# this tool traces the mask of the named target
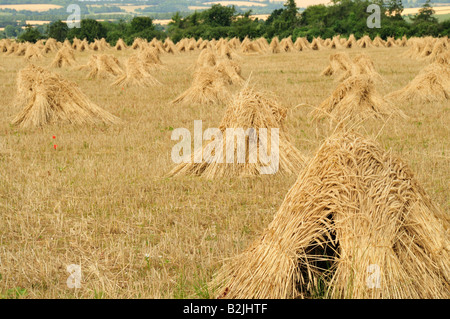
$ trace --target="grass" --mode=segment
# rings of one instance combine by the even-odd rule
[[[445,13],[447,14],[438,14],[434,15],[435,19],[436,17],[440,23],[442,22],[450,19],[450,13]]]
[[[0,9],[11,9],[19,11],[24,10],[40,12],[44,12],[49,10],[52,9],[56,9],[61,8],[63,7],[59,5],[49,4],[12,4],[10,5],[0,5]]]
[[[2,56],[0,62],[5,69],[0,75],[0,211],[0,296],[7,298],[207,298],[212,296],[206,285],[225,260],[242,251],[270,222],[296,177],[267,176],[245,179],[226,178],[212,181],[194,178],[166,178],[165,174],[175,165],[170,158],[171,148],[177,143],[170,138],[173,129],[183,127],[193,132],[193,120],[203,119],[203,129],[218,126],[225,109],[225,105],[182,107],[168,103],[190,86],[192,75],[189,67],[195,63],[198,53],[186,53],[178,55],[162,55],[162,60],[168,70],[155,71],[154,75],[165,86],[146,89],[110,87],[111,80],[85,80],[85,72],[64,68],[56,71],[79,85],[82,91],[97,104],[125,121],[124,125],[88,127],[56,126],[23,130],[10,126],[11,118],[21,110],[14,103],[16,74],[26,63],[22,57]],[[311,156],[330,132],[327,123],[312,124],[306,115],[330,95],[337,83],[332,79],[318,76],[328,63],[329,50],[245,57],[239,62],[246,78],[252,73],[252,82],[258,89],[274,92],[281,105],[288,107],[287,128],[296,146],[306,155]],[[364,128],[365,134],[373,136],[385,147],[391,149],[408,163],[434,201],[446,212],[450,212],[450,108],[442,103],[420,104],[406,102],[398,106],[411,118],[396,122],[389,122],[382,128],[379,122],[369,122]],[[373,59],[377,70],[388,82],[376,89],[384,95],[405,86],[424,66],[424,62],[402,58],[401,54],[406,48],[347,49],[351,57],[364,51]],[[65,268],[71,264],[81,264],[82,280],[81,289],[69,289],[65,283],[69,275]],[[77,60],[81,65],[87,62],[90,53],[76,53]],[[127,50],[121,52],[110,51],[123,61],[131,52]],[[36,63],[42,66],[50,65],[53,54]]]

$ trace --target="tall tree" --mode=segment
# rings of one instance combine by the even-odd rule
[[[298,11],[297,7],[296,2],[295,0],[287,0],[285,4],[284,5],[285,8],[282,15],[285,20],[292,28],[296,26],[298,22],[298,16],[297,18]]]
[[[139,17],[134,17],[131,21],[130,26],[130,30],[132,34],[137,33],[148,30],[154,30],[153,20],[149,17],[141,16]]]
[[[183,19],[180,13],[181,12],[176,12],[175,15],[172,16],[172,20],[173,21],[169,22],[169,26],[175,27],[178,28],[182,28],[183,26]]]
[[[205,18],[205,22],[211,26],[230,26],[232,22],[234,16],[236,12],[235,6],[228,7],[230,6],[224,6],[217,4],[212,6],[209,10],[204,10],[203,14]]]
[[[5,28],[5,33],[6,37],[11,38],[17,36],[18,32],[17,32],[19,28],[12,25],[7,25]]]
[[[19,35],[18,39],[23,42],[29,42],[34,43],[43,38],[44,38],[42,34],[40,33],[38,29],[30,25],[27,25],[25,31]]]
[[[197,26],[199,23],[199,15],[196,10],[191,16],[191,23],[193,26]]]
[[[82,19],[80,24],[80,28],[71,28],[69,31],[69,38],[73,38],[75,36],[80,39],[86,38],[88,42],[92,42],[96,39],[106,38],[107,34],[106,28],[99,22],[93,19]]]
[[[431,4],[431,0],[426,0],[426,1],[421,8],[416,16],[414,20],[424,21],[431,22],[437,22],[437,19],[434,17],[432,16],[435,14],[435,10],[433,8]]]
[[[50,24],[47,31],[48,38],[52,38],[58,41],[63,42],[66,38],[69,30],[68,25],[60,20],[59,20]]]
[[[388,0],[387,5],[387,9],[389,13],[389,16],[398,18],[400,17],[401,19],[401,15],[404,9],[404,7],[402,3],[402,0]]]

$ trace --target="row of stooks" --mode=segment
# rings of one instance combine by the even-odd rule
[[[381,47],[392,47],[395,41],[400,46],[409,46],[408,52],[404,53],[406,57],[433,61],[443,53],[448,52],[449,42],[448,37],[440,38],[427,37],[423,38],[411,38],[407,40],[405,37],[396,41],[391,40],[384,41],[380,38],[375,38],[372,42],[368,35],[356,41],[352,36],[348,39],[336,37],[324,40],[317,38],[310,43],[304,38],[298,38],[293,44],[291,38],[285,38],[280,41],[275,36],[270,44],[263,38],[251,41],[247,38],[241,42],[236,38],[228,40],[224,39],[210,41],[206,40],[183,39],[176,46],[169,38],[162,42],[156,39],[149,42],[139,38],[135,40],[131,48],[138,51],[146,50],[146,56],[151,55],[153,60],[152,64],[162,65],[155,56],[165,53],[186,52],[185,51],[210,49],[224,56],[270,53],[275,53],[308,50],[318,50],[322,48],[362,47],[367,48],[372,46]],[[87,47],[98,53],[110,48],[105,39],[97,40],[90,44],[85,40],[74,39],[73,44],[67,40],[62,43],[53,39],[41,40],[34,44],[26,43],[19,43],[3,38],[0,42],[0,54],[23,56],[27,61],[39,60],[47,54],[57,53],[50,66],[55,67],[72,66],[75,62],[75,51],[84,51]],[[126,44],[120,38],[114,49],[122,50],[127,48]],[[129,60],[129,66],[135,74],[137,56]],[[157,84],[156,79],[152,79],[146,84]],[[112,56],[109,63],[114,63]],[[145,75],[151,77],[147,71]],[[157,52],[149,54],[152,50]],[[340,46],[336,43],[344,43]],[[94,60],[98,56],[93,56]]]
[[[394,104],[400,101],[414,101],[419,102],[446,101],[450,100],[450,69],[449,65],[450,57],[449,47],[445,39],[436,39],[433,46],[436,50],[429,50],[430,54],[426,56],[421,54],[420,58],[429,63],[405,88],[392,92],[384,98],[375,90],[375,83],[387,83],[375,69],[374,63],[366,53],[357,54],[352,60],[345,51],[332,53],[329,58],[329,65],[322,71],[321,76],[336,76],[340,83],[333,94],[312,113],[319,116],[319,114],[332,116],[338,123],[346,118],[353,120],[358,118],[359,111],[369,112],[374,116],[389,115],[395,109]],[[238,63],[239,57],[235,52],[219,51],[210,47],[201,51],[197,61],[193,79],[191,86],[173,102],[188,104],[208,104],[227,103],[230,95],[226,88],[228,84],[241,84],[245,81]],[[417,47],[427,47],[427,45],[414,45],[401,55],[407,57],[416,56]]]
[[[149,42],[146,39],[136,38],[130,47],[121,39],[117,41],[115,46],[113,47],[103,38],[90,43],[86,39],[82,40],[75,38],[71,43],[68,39],[62,43],[52,39],[40,40],[34,44],[28,43],[21,43],[8,39],[0,40],[0,52],[22,56],[32,56],[38,54],[45,54],[51,52],[55,52],[64,45],[72,48],[77,51],[103,51],[111,49],[119,50],[132,49],[138,49],[143,47],[149,45],[157,49],[161,53],[173,53],[188,52],[203,49],[210,45],[222,50],[221,46],[229,46],[223,50],[229,49],[237,51],[243,54],[253,54],[294,52],[310,50],[353,48],[388,47],[402,47],[409,46],[415,43],[433,43],[436,39],[431,37],[423,38],[417,38],[415,37],[407,39],[404,35],[401,39],[395,39],[391,37],[386,40],[376,37],[372,40],[369,36],[364,36],[357,40],[352,34],[348,39],[337,36],[325,39],[315,38],[310,42],[304,37],[298,37],[294,43],[290,37],[281,39],[275,37],[269,42],[264,38],[260,38],[252,40],[246,37],[242,42],[237,38],[228,39],[210,40],[187,38],[181,40],[176,44],[168,37],[163,42],[155,38]],[[442,38],[448,45],[448,37]]]
[[[322,71],[321,76],[336,76],[340,83],[333,94],[317,108],[313,112],[314,116],[325,115],[334,118],[334,122],[339,122],[345,119],[358,119],[363,112],[368,112],[375,116],[389,115],[395,108],[388,101],[395,102],[405,100],[413,100],[418,102],[445,101],[450,98],[449,79],[449,64],[450,54],[447,39],[434,39],[424,38],[421,43],[415,42],[403,55],[409,57],[418,57],[431,63],[422,70],[405,88],[391,93],[384,98],[377,93],[374,84],[386,82],[376,70],[374,64],[368,55],[361,53],[351,59],[346,52],[337,52],[329,56],[329,65]],[[240,57],[234,50],[222,50],[228,46],[213,45],[209,43],[200,53],[194,66],[193,80],[190,87],[172,102],[184,104],[207,104],[228,103],[232,94],[226,88],[230,85],[243,85],[245,81],[239,63]],[[87,78],[99,78],[113,77],[112,85],[145,87],[162,84],[150,73],[154,70],[163,68],[167,69],[160,59],[160,50],[148,44],[131,53],[124,66],[113,54],[92,54],[87,64],[76,66],[76,70],[88,70]],[[74,50],[65,43],[58,51],[50,66],[55,67],[69,66],[74,65],[75,57]],[[48,119],[35,125],[41,125],[50,120],[50,111]],[[36,90],[42,93],[46,90]],[[429,52],[428,56],[422,53]],[[18,87],[22,86],[19,80]],[[348,106],[357,103],[352,107]]]

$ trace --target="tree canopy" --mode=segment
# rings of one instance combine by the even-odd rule
[[[282,8],[274,10],[266,20],[260,20],[251,16],[251,10],[243,12],[232,6],[224,6],[217,3],[207,10],[197,11],[190,14],[175,13],[168,26],[155,25],[151,17],[141,16],[134,17],[130,21],[102,22],[91,19],[83,19],[79,28],[69,29],[65,23],[59,20],[52,23],[48,26],[46,31],[42,32],[38,28],[28,27],[18,38],[23,41],[36,41],[41,38],[51,37],[61,41],[67,38],[71,40],[75,37],[82,39],[86,38],[90,42],[103,37],[113,45],[120,37],[129,44],[138,37],[150,40],[154,38],[163,39],[169,36],[175,43],[183,38],[189,38],[218,39],[222,37],[254,38],[263,37],[270,39],[275,36],[282,38],[292,36],[293,40],[299,37],[306,37],[310,40],[314,37],[330,38],[338,34],[347,37],[353,33],[357,38],[367,35],[371,37],[379,36],[385,39],[389,37],[416,36],[450,36],[449,20],[440,22],[436,19],[430,0],[426,0],[418,14],[407,19],[402,15],[403,5],[401,0],[332,0],[332,5],[316,5],[307,7],[304,11],[299,12],[295,0],[287,0]],[[366,9],[371,4],[378,4],[381,8],[381,17],[380,28],[369,28],[366,21],[370,14]],[[12,37],[17,36],[19,32],[12,25],[3,31],[4,36]]]

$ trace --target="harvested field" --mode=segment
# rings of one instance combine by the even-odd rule
[[[286,208],[285,197],[301,175],[314,182],[315,174],[295,173],[238,177],[234,175],[218,176],[212,179],[195,176],[166,176],[175,166],[170,153],[177,142],[170,137],[176,128],[187,128],[193,137],[194,120],[202,120],[203,129],[219,127],[227,111],[228,103],[191,100],[187,103],[170,103],[192,87],[200,49],[190,41],[185,41],[174,54],[163,52],[158,55],[162,66],[148,71],[159,85],[141,85],[135,80],[140,69],[129,58],[151,44],[142,41],[137,47],[105,48],[101,53],[79,43],[73,49],[76,65],[57,63],[58,67],[50,67],[59,51],[51,50],[31,62],[24,57],[25,48],[0,40],[0,195],[0,298],[11,298],[19,288],[24,298],[216,298],[222,291],[213,291],[211,284],[229,260],[242,254],[265,234],[281,209]],[[435,62],[407,56],[413,45],[384,47],[372,45],[362,49],[355,41],[350,50],[343,46],[331,50],[323,40],[316,40],[313,51],[300,41],[293,45],[305,50],[274,53],[260,41],[245,42],[245,51],[236,43],[233,60],[239,67],[241,77],[250,83],[255,92],[269,92],[286,113],[283,129],[293,147],[309,161],[322,149],[320,163],[351,163],[360,151],[353,151],[349,160],[338,152],[328,161],[325,141],[339,132],[325,120],[311,121],[309,115],[331,95],[339,85],[334,76],[321,76],[321,72],[329,66],[331,53],[347,53],[351,62],[362,53],[368,56],[382,80],[371,83],[375,92],[384,99],[389,93],[405,89],[430,63],[442,63],[443,56]],[[435,216],[448,220],[450,211],[450,103],[448,99],[430,99],[422,100],[401,98],[391,103],[407,117],[369,118],[355,127],[358,144],[350,138],[336,144],[370,149],[370,166],[360,162],[348,172],[363,172],[367,178],[351,180],[365,185],[361,189],[370,192],[380,189],[382,194],[404,194],[385,209],[399,220],[407,215],[399,203],[427,195],[425,207],[435,215],[409,215],[417,225],[436,225]],[[55,121],[39,127],[22,127],[11,124],[24,105],[17,105],[17,76],[30,63],[48,70],[75,84],[88,100],[106,112],[120,119],[121,124],[85,123],[78,125]],[[419,283],[432,283],[426,291],[407,286],[404,294],[385,290],[380,294],[349,293],[343,285],[332,285],[330,290],[316,290],[312,298],[369,297],[448,297],[448,277],[439,277],[440,271],[449,265],[448,259],[434,257],[420,263],[410,257],[421,254],[420,245],[428,245],[424,251],[442,252],[442,245],[448,245],[448,229],[435,241],[414,242],[414,254],[409,254],[403,247],[393,260],[376,254],[376,260],[392,266],[398,260],[410,260],[408,269],[396,272],[399,276],[384,274],[381,283],[392,277],[398,282],[416,272],[420,265],[436,265]],[[92,55],[107,55],[123,67],[103,77],[100,69],[86,70],[76,66],[88,66]],[[67,265],[80,265],[82,273],[81,287],[73,290],[67,286]],[[405,237],[404,244],[413,243],[413,231],[423,237],[438,228],[404,227],[395,224]],[[288,292],[281,288],[268,297],[310,297],[306,287]],[[341,223],[337,231],[356,236],[360,234],[357,224],[344,224],[345,214],[334,220]],[[349,278],[349,269],[336,264],[333,280],[344,281]],[[220,83],[232,97],[242,90],[242,82]],[[393,183],[388,187],[377,185],[379,171]],[[408,180],[419,186],[409,193],[397,193],[397,188],[408,189]],[[385,239],[382,245],[393,245],[382,231],[369,240]],[[378,197],[374,196],[366,203],[362,197],[349,203],[375,204]],[[346,252],[351,248],[349,237],[340,237]],[[329,182],[344,181],[346,174],[331,176]],[[394,230],[385,226],[378,228],[393,236]],[[372,262],[363,257],[359,266],[363,268]],[[324,187],[320,192],[325,200],[331,196]],[[406,168],[385,153],[401,159]],[[354,261],[348,253],[343,261]],[[395,178],[388,173],[395,166]],[[360,274],[357,281],[364,282],[364,276]],[[311,189],[304,185],[305,194]]]

